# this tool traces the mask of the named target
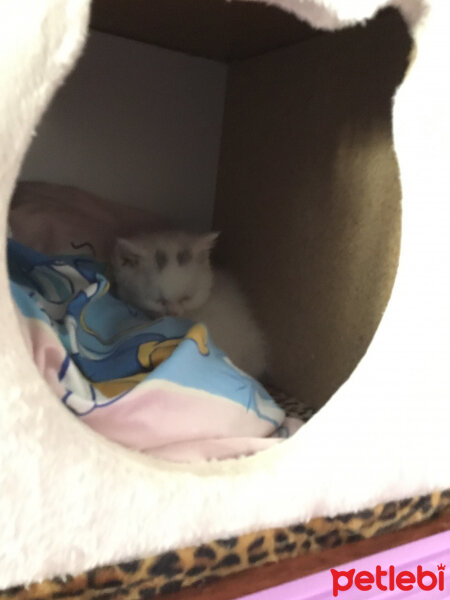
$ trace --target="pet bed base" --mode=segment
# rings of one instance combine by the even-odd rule
[[[28,586],[15,587],[0,593],[0,600],[53,600],[81,598],[85,600],[147,600],[159,594],[174,592],[187,587],[203,585],[254,567],[327,549],[394,531],[436,517],[450,507],[450,490],[380,505],[373,508],[332,518],[315,518],[306,523],[266,530],[231,538],[217,540],[197,546],[169,552],[152,557],[94,569],[76,576],[61,577]]]

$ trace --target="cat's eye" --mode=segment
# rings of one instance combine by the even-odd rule
[[[163,297],[161,297],[158,299],[158,303],[164,307],[166,307],[168,305],[168,301]]]
[[[187,295],[180,298],[180,303],[184,303],[189,302],[191,298],[189,298],[191,297]]]
[[[120,262],[122,267],[135,267],[137,266],[139,261],[137,256],[131,255],[127,256],[123,256],[120,258]]]

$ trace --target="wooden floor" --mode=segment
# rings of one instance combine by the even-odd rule
[[[286,560],[255,568],[233,576],[228,577],[200,588],[187,589],[173,594],[165,595],[161,600],[234,600],[244,595],[253,593],[268,588],[345,563],[425,537],[444,531],[450,530],[450,511],[446,511],[439,518],[417,525],[411,526],[396,532],[342,546],[338,548],[323,551],[319,553]]]

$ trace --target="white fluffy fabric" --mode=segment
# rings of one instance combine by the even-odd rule
[[[450,421],[450,235],[450,167],[450,41],[448,35],[450,4],[448,0],[398,0],[391,2],[403,12],[417,44],[417,56],[394,100],[394,134],[403,191],[403,232],[400,265],[391,300],[370,348],[350,379],[329,402],[296,436],[271,450],[241,460],[183,466],[151,460],[107,442],[82,425],[54,399],[25,352],[9,292],[2,243],[0,261],[0,392],[0,588],[66,573],[76,573],[92,567],[258,529],[361,509],[382,502],[450,487],[450,449],[448,429]],[[87,24],[88,0],[0,0],[0,234],[5,238],[7,206],[24,155],[41,114],[81,51]],[[333,28],[372,17],[387,0],[279,0],[273,2],[320,27]]]

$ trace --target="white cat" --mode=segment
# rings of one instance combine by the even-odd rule
[[[112,261],[118,297],[152,315],[174,315],[181,316],[206,325],[215,344],[224,351],[233,363],[253,377],[262,376],[266,366],[266,348],[263,335],[252,314],[245,298],[232,279],[223,272],[212,268],[210,261],[210,252],[217,238],[218,233],[194,234],[177,231],[165,231],[116,240]]]

